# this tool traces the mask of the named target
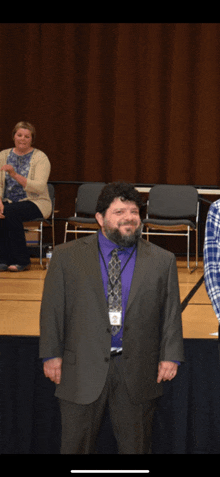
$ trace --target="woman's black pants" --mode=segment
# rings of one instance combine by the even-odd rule
[[[0,263],[8,265],[28,265],[30,262],[30,257],[26,243],[23,222],[39,218],[43,218],[42,214],[37,205],[30,201],[20,201],[22,202],[4,203],[4,213],[5,218],[0,219]]]

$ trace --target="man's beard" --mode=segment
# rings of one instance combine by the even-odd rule
[[[134,233],[128,235],[124,234],[122,235],[119,229],[120,228],[110,228],[107,221],[104,221],[104,231],[108,239],[120,246],[125,247],[130,247],[137,243],[138,240],[141,236],[143,227],[141,223],[135,230]],[[121,225],[133,225],[133,223],[129,222],[127,222],[123,224],[118,224]]]

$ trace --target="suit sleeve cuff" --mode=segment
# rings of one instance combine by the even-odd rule
[[[54,359],[54,357],[50,357],[52,358],[43,358],[42,361],[43,363],[51,359]]]

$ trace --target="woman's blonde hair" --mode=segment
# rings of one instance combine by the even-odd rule
[[[32,137],[32,144],[34,143],[36,136],[36,132],[35,128],[31,123],[24,121],[19,121],[15,126],[12,132],[12,138],[14,141],[14,135],[16,134],[17,130],[21,128],[30,130]]]

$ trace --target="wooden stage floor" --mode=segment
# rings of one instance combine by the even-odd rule
[[[31,269],[20,273],[0,272],[0,335],[31,336],[39,336],[39,316],[41,300],[46,270],[40,268],[39,263],[37,259],[32,259]],[[204,280],[190,299],[182,312],[183,334],[184,338],[209,339],[217,339],[215,334],[218,330],[218,322],[205,289]],[[200,261],[198,269],[191,274],[187,270],[185,261],[177,259],[181,304],[199,281],[203,275],[203,262]]]

